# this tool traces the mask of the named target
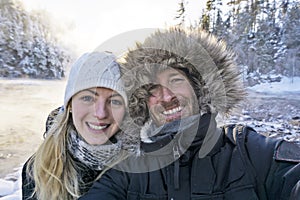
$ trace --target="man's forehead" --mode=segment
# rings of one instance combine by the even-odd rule
[[[188,78],[185,73],[184,70],[181,70],[182,66],[178,66],[178,69],[176,66],[172,67],[169,66],[165,63],[151,63],[153,64],[148,63],[143,66],[140,71],[141,75],[139,76],[138,74],[137,78],[140,82],[140,84],[142,80],[142,84],[161,84],[168,79],[169,79],[175,76],[180,76],[180,75],[187,80],[188,80]],[[139,77],[143,77],[144,75],[144,78],[139,79]]]
[[[171,78],[175,76],[184,76],[185,79],[186,77],[183,72],[182,72],[179,70],[169,67],[170,68],[167,68],[156,73],[156,81],[162,81],[168,79],[166,78]]]

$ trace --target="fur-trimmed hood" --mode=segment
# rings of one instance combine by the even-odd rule
[[[243,98],[245,93],[239,70],[234,61],[234,55],[232,51],[226,47],[225,42],[219,40],[212,35],[200,29],[194,30],[187,30],[179,28],[171,28],[167,30],[159,30],[145,39],[144,43],[137,43],[135,47],[129,50],[126,55],[122,58],[121,67],[121,71],[129,99],[129,111],[130,115],[137,124],[144,125],[149,119],[148,109],[146,103],[146,99],[149,95],[147,85],[153,83],[153,74],[158,68],[169,67],[183,71],[189,79],[197,97],[198,98],[200,113],[215,113],[228,114]]]

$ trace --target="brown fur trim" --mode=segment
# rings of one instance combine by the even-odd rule
[[[202,30],[186,30],[179,28],[171,28],[164,31],[159,30],[155,33],[147,38],[143,44],[139,43],[131,50],[127,53],[123,59],[125,62],[121,64],[121,69],[126,87],[129,94],[129,101],[130,115],[135,119],[139,118],[139,121],[143,124],[148,120],[149,116],[146,104],[147,93],[147,89],[141,86],[153,83],[153,73],[167,66],[183,71],[189,79],[199,100],[199,108],[202,113],[217,113],[228,114],[243,99],[245,92],[240,77],[240,72],[234,61],[234,55],[232,51],[226,47],[225,42]]]

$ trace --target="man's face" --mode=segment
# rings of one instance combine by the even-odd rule
[[[150,113],[151,118],[157,126],[160,126],[167,122],[169,122],[186,117],[199,113],[198,105],[194,91],[187,78],[184,74],[172,68],[169,68],[156,75],[156,79],[155,86],[150,89],[151,96],[149,98],[147,103]]]

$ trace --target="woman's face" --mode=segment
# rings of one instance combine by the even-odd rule
[[[76,129],[81,136],[90,144],[95,145],[104,144],[117,132],[125,114],[125,104],[123,99],[120,94],[110,89],[97,87],[98,88],[92,88],[81,91],[72,97],[71,105],[73,121]]]

